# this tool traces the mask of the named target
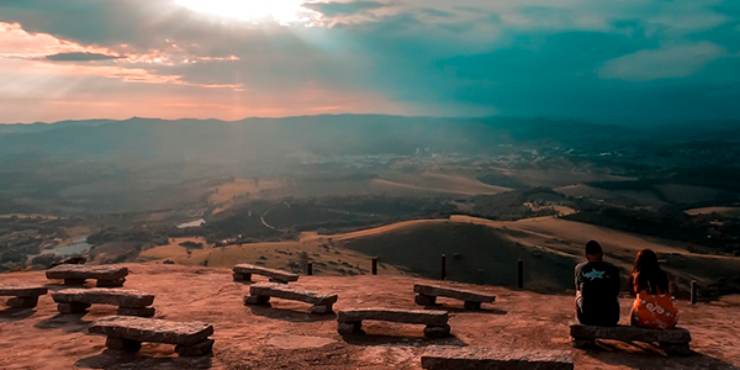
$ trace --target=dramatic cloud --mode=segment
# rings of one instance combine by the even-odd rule
[[[679,78],[691,76],[711,62],[725,55],[725,49],[711,43],[702,43],[693,45],[676,45],[653,50],[643,50],[611,60],[605,63],[599,75],[604,78],[623,79],[629,81],[646,81],[667,78]]]
[[[304,4],[304,7],[317,11],[328,17],[334,17],[342,15],[352,15],[366,11],[385,7],[388,4],[372,1],[357,1],[346,3],[339,2],[317,3],[310,3]]]
[[[41,109],[20,110],[9,101],[47,108],[60,119],[146,115],[236,118],[240,115],[281,115],[352,112],[439,115],[485,115],[494,114],[565,117],[606,122],[643,122],[691,119],[740,119],[735,102],[740,96],[740,9],[734,0],[518,0],[359,0],[280,0],[246,3],[240,0],[68,0],[0,0],[0,102],[0,121],[18,120],[35,121]],[[58,107],[83,106],[88,103],[89,110],[63,110]]]
[[[69,52],[67,53],[59,53],[45,56],[45,58],[52,61],[96,61],[103,60],[122,59],[126,57],[96,53],[86,52]]]

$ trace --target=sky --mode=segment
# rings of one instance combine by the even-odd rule
[[[563,118],[608,123],[643,124],[687,121],[740,120],[740,0],[363,0],[355,1],[243,0],[0,0],[0,123],[97,118],[123,119],[134,116],[168,118],[214,118],[233,120],[256,116],[265,117],[349,113],[370,113],[431,116],[511,116]]]

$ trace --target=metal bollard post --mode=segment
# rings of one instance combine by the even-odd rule
[[[518,262],[518,283],[517,285],[519,289],[523,289],[524,285],[524,264],[523,260],[519,259]]]
[[[441,259],[441,280],[446,280],[447,276],[446,261],[446,254],[442,254]]]
[[[372,270],[372,275],[377,275],[377,270],[378,258],[376,257],[374,258],[372,258],[372,265],[371,272]]]
[[[308,262],[307,265],[307,274],[308,276],[312,276],[313,274],[313,266],[311,262]]]

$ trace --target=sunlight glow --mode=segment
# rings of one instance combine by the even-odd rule
[[[220,16],[237,19],[243,21],[257,22],[271,19],[282,24],[287,24],[297,22],[307,21],[314,12],[302,6],[306,1],[300,0],[175,0],[175,3],[195,11]]]

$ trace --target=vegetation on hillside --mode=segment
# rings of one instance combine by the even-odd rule
[[[713,252],[732,253],[740,249],[740,219],[727,218],[714,214],[694,216],[690,216],[679,210],[666,207],[659,210],[641,209],[634,209],[587,203],[580,203],[579,212],[565,217],[565,219],[597,225],[624,231],[663,238],[693,244],[692,251],[699,252]]]
[[[56,239],[68,237],[64,227],[69,223],[57,220],[51,220],[39,217],[15,217],[0,218],[0,272],[10,270],[24,269],[28,261],[28,256],[37,255],[41,247],[45,243],[53,243]]]
[[[493,195],[477,196],[470,199],[468,203],[472,204],[472,209],[468,212],[461,212],[462,214],[495,220],[508,221],[534,217],[558,215],[558,211],[554,209],[546,207],[541,207],[536,210],[525,205],[527,203],[544,204],[565,202],[567,198],[551,189],[537,187],[524,190],[517,190]]]

